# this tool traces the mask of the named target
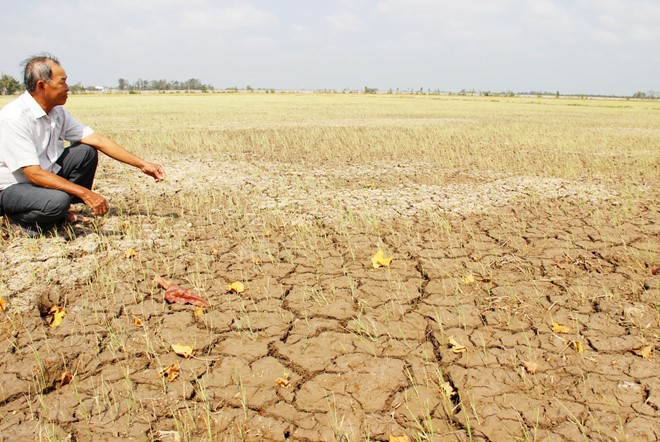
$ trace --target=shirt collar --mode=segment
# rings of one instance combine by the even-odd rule
[[[23,99],[26,103],[28,108],[32,113],[36,119],[42,118],[47,115],[45,112],[32,96],[31,96],[27,90],[23,94]]]

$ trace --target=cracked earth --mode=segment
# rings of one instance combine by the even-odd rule
[[[391,436],[407,436],[412,440],[659,440],[660,372],[654,349],[658,343],[658,301],[660,293],[657,189],[641,188],[635,201],[620,195],[614,184],[492,174],[488,177],[427,168],[423,165],[378,163],[341,168],[307,167],[262,162],[173,160],[167,163],[168,181],[158,185],[138,179],[118,179],[123,170],[108,162],[98,182],[99,191],[110,198],[114,211],[92,226],[71,226],[46,239],[14,238],[3,243],[0,265],[6,309],[1,328],[4,350],[0,357],[0,439],[135,440],[200,440],[389,441]],[[168,304],[152,281],[155,275],[167,277],[212,303],[202,314],[190,305]],[[60,327],[48,326],[48,310],[58,304],[68,311]],[[390,267],[373,268],[370,258],[378,249],[393,257]],[[185,359],[170,350],[177,343],[194,347],[194,357]],[[176,363],[181,371],[171,383],[161,372]],[[244,293],[228,292],[228,283],[243,281]],[[68,383],[61,380],[65,371],[73,375]]]

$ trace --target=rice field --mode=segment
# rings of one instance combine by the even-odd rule
[[[660,436],[660,367],[658,363],[660,271],[659,254],[660,102],[555,98],[283,93],[217,93],[209,94],[74,95],[65,105],[77,119],[166,170],[167,179],[159,184],[126,166],[102,157],[94,188],[110,201],[111,213],[89,225],[65,225],[51,236],[34,239],[9,237],[0,241],[0,295],[6,303],[0,324],[0,440],[117,440],[338,441],[657,440]],[[153,278],[164,277],[210,303],[209,307],[172,303]]]

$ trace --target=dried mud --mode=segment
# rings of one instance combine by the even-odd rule
[[[115,209],[94,226],[71,226],[52,237],[38,240],[14,238],[1,244],[2,295],[8,302],[1,327],[4,351],[0,356],[0,439],[139,440],[203,440],[388,441],[391,435],[408,435],[411,440],[659,440],[660,373],[657,355],[643,357],[635,350],[658,343],[658,296],[660,292],[657,190],[640,188],[637,199],[619,194],[616,184],[511,176],[481,176],[386,163],[340,168],[306,167],[257,162],[174,160],[167,163],[168,181],[158,185],[127,176],[126,170],[107,163],[97,185]],[[164,303],[162,290],[151,284],[156,274],[170,279],[209,300],[212,306],[196,316],[194,306]],[[67,314],[59,327],[49,327],[46,314],[52,305],[65,305]],[[379,249],[394,257],[390,267],[372,268],[371,257]],[[195,347],[194,358],[184,359],[170,349],[175,342]],[[173,364],[180,364],[180,375],[170,382],[160,373]],[[245,283],[245,293],[229,293],[226,286],[235,280]],[[552,323],[569,326],[568,333],[554,332]],[[466,348],[464,352],[449,344],[450,337]],[[61,381],[65,371],[74,375],[69,384]]]

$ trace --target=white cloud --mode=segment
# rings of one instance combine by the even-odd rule
[[[458,20],[468,23],[473,22],[482,16],[502,16],[509,12],[517,0],[502,0],[498,1],[480,0],[465,1],[443,0],[379,0],[375,9],[379,13],[399,22],[405,22],[413,24],[424,24],[433,23],[440,26],[448,20]]]
[[[343,10],[326,17],[326,20],[329,24],[333,30],[338,31],[349,32],[358,31],[363,29],[363,25],[358,17],[351,11]]]
[[[530,0],[528,3],[528,11],[537,18],[545,20],[565,20],[565,9],[560,7],[554,0]]]
[[[97,11],[101,11],[106,14],[116,12],[124,13],[129,12],[140,13],[144,12],[152,14],[165,15],[172,13],[176,13],[189,8],[200,8],[209,7],[209,2],[205,0],[116,0],[106,0],[97,4],[84,4],[84,6],[90,6]],[[80,5],[76,5],[78,8]]]
[[[260,10],[246,4],[236,4],[236,5],[224,8],[184,8],[180,14],[180,24],[187,28],[191,28],[198,29],[203,28],[212,29],[218,32],[222,32],[257,28],[272,25],[277,23],[277,17],[269,12]]]

